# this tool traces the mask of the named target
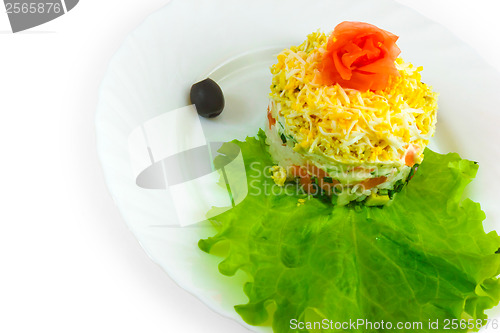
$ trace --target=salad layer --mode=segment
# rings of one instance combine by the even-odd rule
[[[271,169],[272,177],[277,185],[284,186],[285,182],[297,180],[308,194],[316,194],[320,191],[330,196],[333,203],[337,205],[345,205],[354,200],[370,205],[387,205],[397,192],[411,179],[419,164],[415,164],[411,166],[385,163],[357,164],[341,163],[322,154],[296,149],[296,143],[285,132],[285,127],[281,119],[273,122],[268,119],[265,129],[266,142],[269,146],[269,151],[276,166]],[[278,105],[271,100],[269,108],[271,114],[279,114]]]
[[[277,56],[278,62],[270,68],[273,75],[270,98],[276,107],[270,109],[268,116],[271,122],[278,121],[282,125],[285,136],[294,143],[294,147],[297,151],[318,154],[341,163],[362,165],[381,163],[396,166],[411,165],[422,162],[424,149],[435,130],[437,106],[437,94],[433,92],[431,87],[420,81],[422,68],[405,62],[400,58],[396,59],[395,64],[399,76],[391,76],[387,86],[382,90],[372,90],[362,91],[343,87],[339,84],[324,85],[319,78],[323,55],[326,51],[328,38],[324,33],[317,32],[310,35],[301,45],[283,51]]]

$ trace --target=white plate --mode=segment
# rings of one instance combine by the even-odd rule
[[[347,0],[314,0],[306,3],[302,0],[256,0],[243,2],[231,0],[204,1],[200,0],[174,0],[152,15],[127,38],[111,62],[101,87],[100,101],[96,118],[98,149],[109,189],[127,224],[147,252],[178,284],[198,297],[214,310],[256,331],[271,331],[267,328],[250,327],[243,322],[233,309],[234,305],[247,302],[240,285],[245,278],[241,273],[232,278],[222,276],[216,269],[220,259],[202,252],[196,247],[199,239],[214,233],[206,223],[186,228],[177,227],[177,219],[168,190],[144,190],[136,185],[129,158],[128,137],[132,130],[153,117],[189,104],[188,97],[190,86],[208,73],[221,85],[226,97],[226,109],[219,118],[201,121],[208,141],[223,141],[255,135],[259,127],[263,125],[271,76],[268,68],[274,61],[274,55],[284,47],[301,44],[308,33],[318,30],[331,31],[337,23],[345,20],[366,21],[399,35],[399,45],[404,59],[424,68],[423,79],[440,92],[438,126],[432,147],[441,152],[453,151],[480,163],[479,175],[468,191],[473,199],[480,202],[488,217],[485,226],[487,230],[498,228],[500,208],[495,207],[500,180],[500,169],[495,162],[500,153],[497,109],[500,104],[500,76],[471,49],[442,27],[407,8],[391,1]]]

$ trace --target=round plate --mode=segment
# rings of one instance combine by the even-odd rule
[[[96,119],[98,148],[108,187],[126,222],[145,250],[178,284],[198,297],[214,310],[241,323],[254,331],[270,331],[270,327],[252,327],[245,324],[233,309],[233,305],[247,303],[241,287],[245,277],[241,272],[232,278],[221,276],[216,265],[221,259],[198,250],[197,242],[200,238],[211,236],[214,232],[207,222],[181,228],[168,190],[151,190],[137,186],[130,159],[128,139],[133,130],[152,118],[190,104],[188,98],[191,85],[209,75],[221,85],[226,99],[226,107],[220,118],[200,120],[207,141],[226,141],[255,135],[264,122],[271,77],[269,70],[277,53],[285,47],[300,44],[308,34],[319,29],[327,33],[344,20],[370,22],[401,37],[398,42],[405,60],[424,67],[423,80],[440,92],[438,126],[431,148],[443,152],[458,152],[463,157],[480,162],[479,175],[469,189],[469,195],[481,204],[487,215],[485,227],[488,231],[496,228],[500,211],[495,202],[500,184],[500,169],[495,162],[500,153],[499,134],[495,126],[500,119],[494,110],[500,105],[500,76],[470,48],[442,27],[407,8],[391,1],[347,0],[313,0],[306,3],[301,0],[258,0],[243,2],[228,0],[205,1],[201,0],[174,0],[152,15],[128,37],[112,60],[101,87],[100,98]]]

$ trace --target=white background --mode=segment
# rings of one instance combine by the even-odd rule
[[[2,5],[0,16],[0,270],[0,332],[92,332],[96,333],[107,332],[246,332],[241,326],[214,313],[194,297],[181,289],[156,265],[148,258],[127,228],[107,191],[96,153],[94,119],[99,85],[110,59],[126,36],[151,13],[166,4],[169,0],[81,0],[77,7],[61,18],[22,33],[12,34]],[[498,0],[398,0],[448,28],[478,51],[492,65],[500,71],[500,28]]]

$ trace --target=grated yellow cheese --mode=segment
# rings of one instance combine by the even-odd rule
[[[395,65],[401,76],[391,78],[388,86],[385,90],[363,92],[353,89],[346,89],[338,85],[325,86],[315,83],[315,77],[319,72],[320,63],[327,44],[327,34],[316,32],[309,35],[304,43],[284,50],[277,56],[278,62],[270,68],[273,75],[270,98],[280,105],[278,113],[272,115],[284,125],[286,133],[296,140],[295,150],[303,150],[309,153],[319,153],[342,163],[380,163],[389,162],[403,165],[406,152],[413,148],[416,152],[416,162],[420,163],[423,158],[423,150],[435,131],[437,107],[437,94],[433,92],[431,87],[420,81],[422,67],[416,67],[398,58]]]
[[[270,168],[271,176],[271,177],[278,186],[284,186],[284,184],[287,178],[287,174],[286,169],[280,166],[274,166]]]

